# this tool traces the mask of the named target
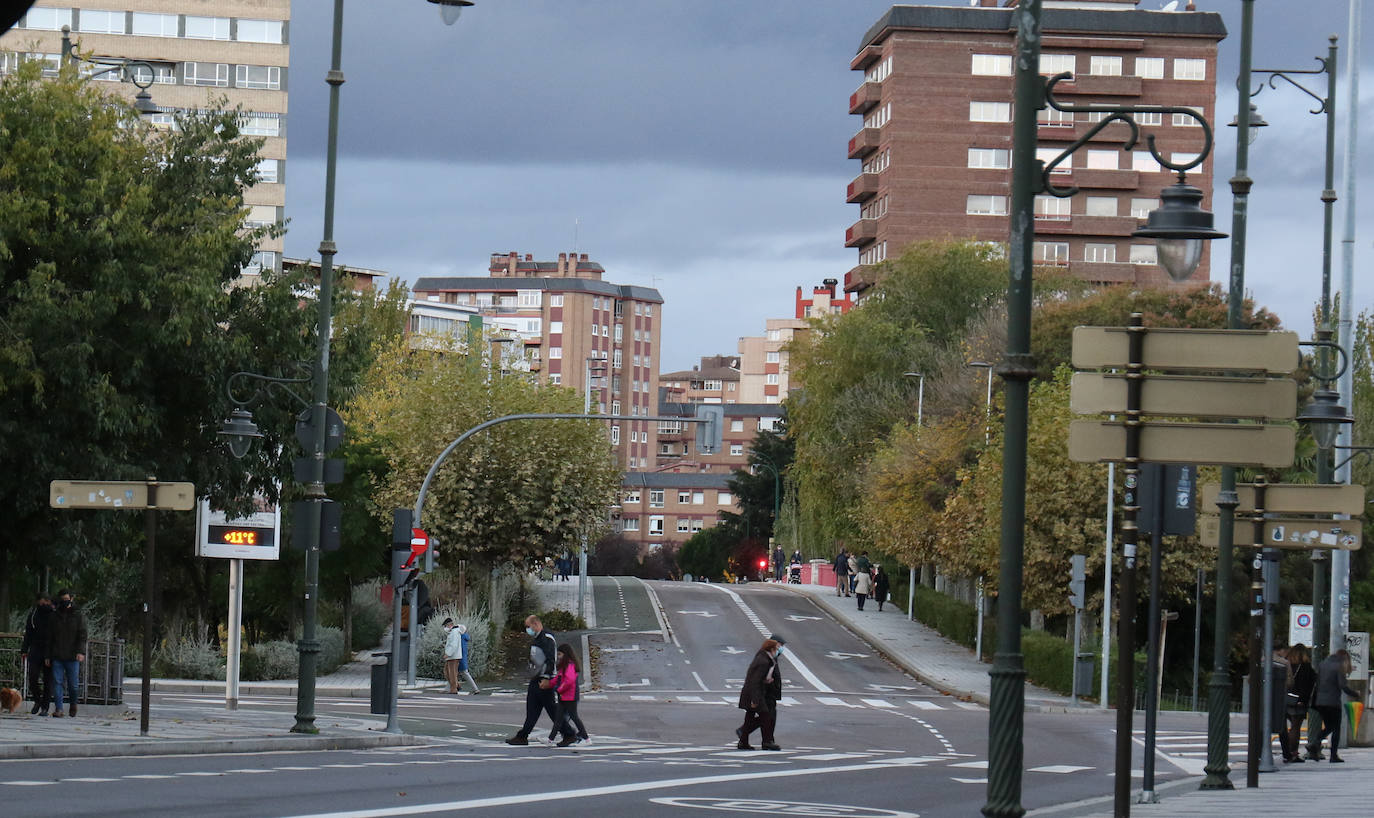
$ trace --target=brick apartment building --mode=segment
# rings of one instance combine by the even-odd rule
[[[778,431],[781,426],[782,416],[776,404],[726,403],[721,450],[712,454],[703,454],[696,450],[694,425],[686,422],[660,421],[658,425],[658,471],[683,473],[690,472],[727,473],[747,467],[749,450],[755,436],[760,431]],[[694,417],[694,404],[674,401],[672,393],[665,389],[657,411],[660,416]]]
[[[668,473],[632,472],[625,475],[622,485],[621,518],[618,524],[620,534],[626,539],[638,544],[642,550],[656,548],[666,543],[681,544],[697,532],[715,525],[724,511],[738,513],[739,509],[727,485],[730,475],[725,473]]]
[[[531,371],[544,383],[570,387],[584,395],[589,369],[592,374],[592,406],[606,413],[650,417],[658,402],[658,370],[662,297],[656,289],[604,282],[604,268],[581,253],[560,253],[556,261],[536,261],[531,254],[492,254],[487,277],[420,277],[411,289],[416,301],[466,306],[512,332]],[[654,468],[657,424],[647,420],[610,422],[610,439],[625,470]]]
[[[788,344],[811,328],[808,319],[844,315],[857,303],[851,295],[837,292],[837,279],[825,279],[820,286],[812,288],[811,298],[803,298],[803,287],[796,287],[793,318],[766,319],[764,336],[740,336],[738,343],[740,363],[740,379],[739,402],[776,404],[785,399],[791,388]]]
[[[721,404],[737,402],[739,397],[740,367],[740,356],[715,355],[701,358],[699,364],[690,370],[659,374],[660,385],[669,393],[667,399],[675,402]]]
[[[61,58],[61,27],[68,26],[77,52],[102,58],[126,58],[147,62],[152,68],[150,95],[161,112],[148,118],[156,125],[171,127],[174,112],[204,109],[222,95],[230,108],[242,105],[241,129],[245,135],[264,138],[257,184],[245,192],[249,226],[282,222],[285,200],[290,0],[218,0],[213,3],[184,0],[82,0],[79,7],[43,0],[33,6],[15,28],[0,37],[0,76],[13,71],[22,60],[42,60],[45,74],[55,74]],[[253,277],[264,268],[280,269],[283,238],[265,239],[244,274]],[[93,78],[114,93],[132,99],[138,89],[131,83],[119,83],[119,71]]]
[[[848,147],[848,156],[861,162],[860,173],[847,188],[847,201],[859,205],[859,219],[845,233],[846,246],[856,248],[859,264],[845,275],[845,291],[860,293],[873,283],[873,265],[896,255],[911,241],[957,237],[1004,244],[1009,235],[1014,35],[1011,10],[994,0],[982,0],[974,7],[893,6],[865,34],[850,67],[864,77],[849,101],[849,111],[863,121]],[[1217,44],[1226,34],[1220,14],[1194,11],[1192,4],[1171,12],[1137,9],[1137,0],[1043,0],[1041,73],[1072,72],[1074,81],[1058,83],[1055,95],[1064,102],[1115,105],[1169,105],[1194,108],[1214,124]],[[1121,149],[1130,129],[1118,122],[1110,125],[1059,167],[1057,186],[1079,185],[1081,192],[1065,200],[1043,195],[1036,200],[1036,263],[1058,265],[1091,282],[1163,285],[1169,277],[1156,263],[1153,242],[1131,239],[1130,234],[1157,204],[1158,192],[1177,178],[1157,164],[1144,145],[1144,133],[1156,134],[1158,150],[1172,161],[1201,151],[1203,131],[1188,115],[1141,114],[1142,138],[1130,153]],[[1039,113],[1038,154],[1046,164],[1102,117],[1101,113],[1062,112],[1047,108]],[[1204,192],[1203,207],[1210,209],[1213,159],[1209,158],[1188,174],[1188,181]],[[1209,255],[1205,255],[1192,280],[1207,282]]]

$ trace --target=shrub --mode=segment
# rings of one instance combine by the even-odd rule
[[[252,645],[243,651],[240,674],[244,681],[259,681],[295,678],[298,673],[299,661],[296,643],[280,640],[275,640]]]
[[[352,644],[355,650],[367,649],[379,646],[390,622],[392,613],[388,607],[382,603],[379,592],[381,580],[374,581],[354,586],[352,590],[352,606],[353,610],[352,629]]]
[[[220,653],[205,636],[179,634],[171,636],[155,649],[152,661],[152,675],[156,677],[207,680],[224,680],[226,671]]]
[[[345,653],[344,635],[341,628],[326,626],[317,626],[316,633],[320,648],[317,660],[317,675],[324,675],[333,672],[352,658]]]
[[[584,630],[587,626],[584,619],[562,609],[552,609],[538,614],[541,623],[549,630],[557,633],[575,630]]]

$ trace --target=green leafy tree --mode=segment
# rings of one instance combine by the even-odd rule
[[[787,470],[794,456],[794,448],[784,426],[779,431],[759,430],[751,444],[748,469],[735,469],[727,484],[741,512],[723,512],[720,519],[729,525],[732,531],[742,532],[765,542],[775,535],[775,508],[782,508],[781,490],[787,477]]]

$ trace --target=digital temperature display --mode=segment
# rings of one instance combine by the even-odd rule
[[[209,524],[207,543],[237,546],[273,546],[274,532],[269,528],[263,528]]]

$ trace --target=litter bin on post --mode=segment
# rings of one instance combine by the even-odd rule
[[[385,715],[389,714],[390,700],[389,692],[392,676],[391,651],[373,653],[373,662],[371,666],[370,709],[371,714]]]

